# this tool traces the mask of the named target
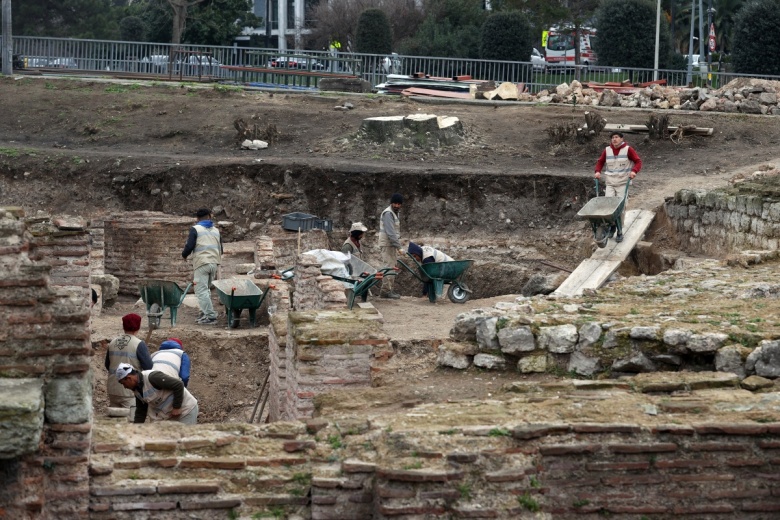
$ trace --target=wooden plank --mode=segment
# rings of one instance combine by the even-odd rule
[[[401,93],[406,96],[412,96],[416,95],[447,98],[464,99],[472,99],[471,95],[468,93],[457,92],[411,87],[403,90]]]
[[[614,272],[627,257],[638,241],[639,242],[655,216],[654,212],[646,210],[631,210],[626,212],[624,223],[624,240],[619,243],[610,238],[606,247],[597,249],[590,258],[584,260],[564,282],[556,290],[554,294],[565,296],[572,296],[581,295],[585,289],[598,289]]]
[[[620,131],[628,133],[643,133],[648,132],[648,128],[644,125],[621,124],[607,123],[602,131],[608,132],[613,131]],[[714,128],[696,128],[689,130],[685,130],[686,133],[705,136],[711,136],[714,132]],[[673,132],[679,128],[676,126],[668,126],[668,131]]]

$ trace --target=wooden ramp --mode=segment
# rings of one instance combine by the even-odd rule
[[[585,289],[598,289],[605,282],[627,257],[631,251],[640,240],[655,216],[654,212],[646,210],[630,210],[626,212],[624,223],[624,240],[618,244],[614,239],[610,239],[606,247],[602,249],[597,249],[590,258],[584,260],[558,288],[553,294],[565,296],[574,296],[581,295]]]

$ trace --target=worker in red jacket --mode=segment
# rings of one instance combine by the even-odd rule
[[[603,172],[606,177],[605,182],[605,196],[612,197],[623,197],[629,179],[633,179],[641,169],[643,163],[635,150],[626,143],[622,132],[614,131],[610,133],[610,144],[602,153],[595,166],[595,178],[600,179]],[[616,238],[617,243],[623,240],[622,228],[627,202],[627,196],[620,219],[621,226]],[[616,225],[610,229],[609,237],[613,236],[616,230]]]

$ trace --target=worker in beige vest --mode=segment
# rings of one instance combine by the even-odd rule
[[[144,423],[148,414],[152,422],[168,420],[176,421],[186,424],[196,424],[199,410],[197,401],[185,387],[182,381],[177,377],[173,377],[159,370],[152,370],[138,371],[128,364],[122,362],[116,370],[116,378],[123,387],[134,392],[138,402],[134,418],[134,423]]]
[[[390,204],[387,208],[383,210],[380,216],[380,226],[378,239],[383,267],[396,267],[398,255],[403,254],[403,247],[400,240],[400,225],[399,212],[403,202],[403,195],[396,193],[391,196]],[[399,299],[401,295],[393,291],[395,276],[384,276],[380,291],[380,298]]]
[[[152,370],[158,370],[170,375],[181,379],[186,388],[189,382],[191,367],[191,361],[188,355],[183,349],[183,344],[181,340],[177,338],[169,338],[160,344],[158,351],[151,355],[153,365]]]
[[[186,260],[189,255],[193,254],[193,263],[195,292],[200,310],[200,315],[196,323],[200,325],[215,325],[217,321],[217,314],[214,310],[210,292],[211,284],[217,277],[218,268],[221,262],[221,257],[223,250],[220,232],[214,225],[210,209],[205,208],[197,210],[196,215],[198,221],[190,230],[186,244],[182,252],[182,257]]]
[[[136,406],[136,399],[133,393],[122,386],[116,379],[116,369],[121,363],[125,363],[137,370],[147,370],[152,368],[153,364],[146,344],[134,335],[140,330],[142,318],[137,314],[132,313],[123,316],[122,320],[124,333],[110,342],[105,359],[105,366],[108,371],[107,384],[107,391],[109,398],[109,407],[129,409],[129,420],[133,419]]]

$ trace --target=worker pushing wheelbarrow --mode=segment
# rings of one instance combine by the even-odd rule
[[[365,303],[368,298],[370,289],[381,282],[385,276],[396,276],[398,271],[397,268],[383,268],[378,270],[374,268],[369,264],[354,256],[350,256],[345,265],[348,276],[342,276],[335,274],[330,274],[334,279],[343,282],[347,290],[347,304],[349,309],[353,308],[355,301],[359,298]]]
[[[621,242],[623,234],[623,214],[627,198],[630,180],[626,184],[624,193],[622,197],[613,196],[611,197],[603,196],[599,197],[599,182],[597,178],[595,182],[596,196],[590,200],[580,210],[576,215],[581,218],[586,219],[590,222],[594,234],[594,238],[598,247],[605,248],[609,240],[617,232],[617,241]]]
[[[468,287],[464,281],[466,273],[473,263],[473,260],[465,260],[457,261],[442,252],[430,247],[425,246],[421,247],[411,241],[407,253],[411,261],[410,266],[398,259],[399,264],[424,284],[424,295],[428,296],[430,302],[433,303],[444,294],[444,285],[450,285],[446,295],[454,303],[464,303],[470,299],[472,291]]]

